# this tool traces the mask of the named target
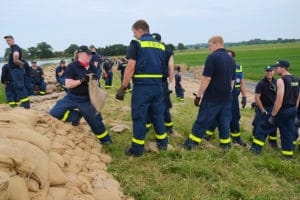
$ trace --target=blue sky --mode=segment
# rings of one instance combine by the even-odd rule
[[[225,42],[235,42],[257,38],[264,39],[291,38],[300,38],[300,10],[300,0],[225,0],[156,0],[147,1],[143,0],[49,0],[16,0],[10,1],[6,0],[1,2],[0,23],[0,57],[7,46],[2,36],[9,34],[14,36],[17,44],[26,49],[44,41],[51,45],[54,51],[65,50],[70,44],[87,45],[93,44],[97,47],[102,47],[113,44],[121,44],[128,45],[133,36],[131,29],[132,24],[138,19],[144,19],[150,24],[150,31],[161,33],[163,42],[175,44],[181,43],[188,44],[205,43],[212,36],[217,34],[223,36]]]

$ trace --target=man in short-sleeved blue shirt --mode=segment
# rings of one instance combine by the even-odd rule
[[[232,89],[234,84],[235,76],[235,68],[236,66],[234,61],[228,54],[224,46],[223,38],[219,36],[214,36],[209,41],[209,49],[212,53],[207,57],[203,73],[203,76],[200,87],[194,101],[195,106],[199,106],[200,100],[202,99],[199,109],[197,118],[194,124],[191,132],[182,146],[190,151],[201,143],[203,137],[210,124],[216,119],[219,130],[220,145],[222,149],[226,149],[230,148],[230,143],[229,126],[231,118]]]

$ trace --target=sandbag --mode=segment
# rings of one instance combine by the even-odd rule
[[[50,160],[49,169],[49,182],[50,186],[55,186],[65,184],[67,181],[67,179],[65,175],[61,169],[55,162],[51,161]]]
[[[14,176],[10,178],[9,186],[8,188],[9,198],[7,199],[12,200],[30,200],[29,193],[26,186],[25,181],[24,179],[18,176]]]
[[[92,104],[99,113],[103,107],[104,107],[107,96],[107,92],[106,92],[102,89],[99,86],[99,84],[97,80],[92,80],[92,78],[93,74],[89,74],[89,77],[90,81],[88,83],[89,96]]]
[[[67,198],[67,192],[66,188],[60,187],[50,187],[48,191],[48,200],[66,200]]]
[[[8,190],[10,178],[8,174],[5,173],[0,171],[0,199],[3,200],[8,200]]]

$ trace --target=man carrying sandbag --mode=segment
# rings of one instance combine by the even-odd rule
[[[89,95],[88,83],[91,76],[87,74],[95,74],[96,70],[95,66],[90,64],[91,53],[87,46],[80,46],[77,51],[78,53],[78,59],[68,65],[65,72],[66,76],[65,84],[69,92],[63,99],[59,100],[55,106],[50,110],[50,114],[55,117],[63,121],[70,122],[74,125],[78,125],[82,115],[89,125],[96,136],[102,144],[111,144],[112,142],[111,138],[108,133],[103,123],[101,114],[97,108],[91,103],[91,99]]]

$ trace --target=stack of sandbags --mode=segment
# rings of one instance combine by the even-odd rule
[[[57,120],[46,113],[17,108],[12,110],[0,111],[0,199],[17,200],[74,200],[127,199],[120,190],[120,185],[110,174],[106,172],[107,166],[111,161],[111,157],[101,152],[101,146],[86,124],[75,127]]]

